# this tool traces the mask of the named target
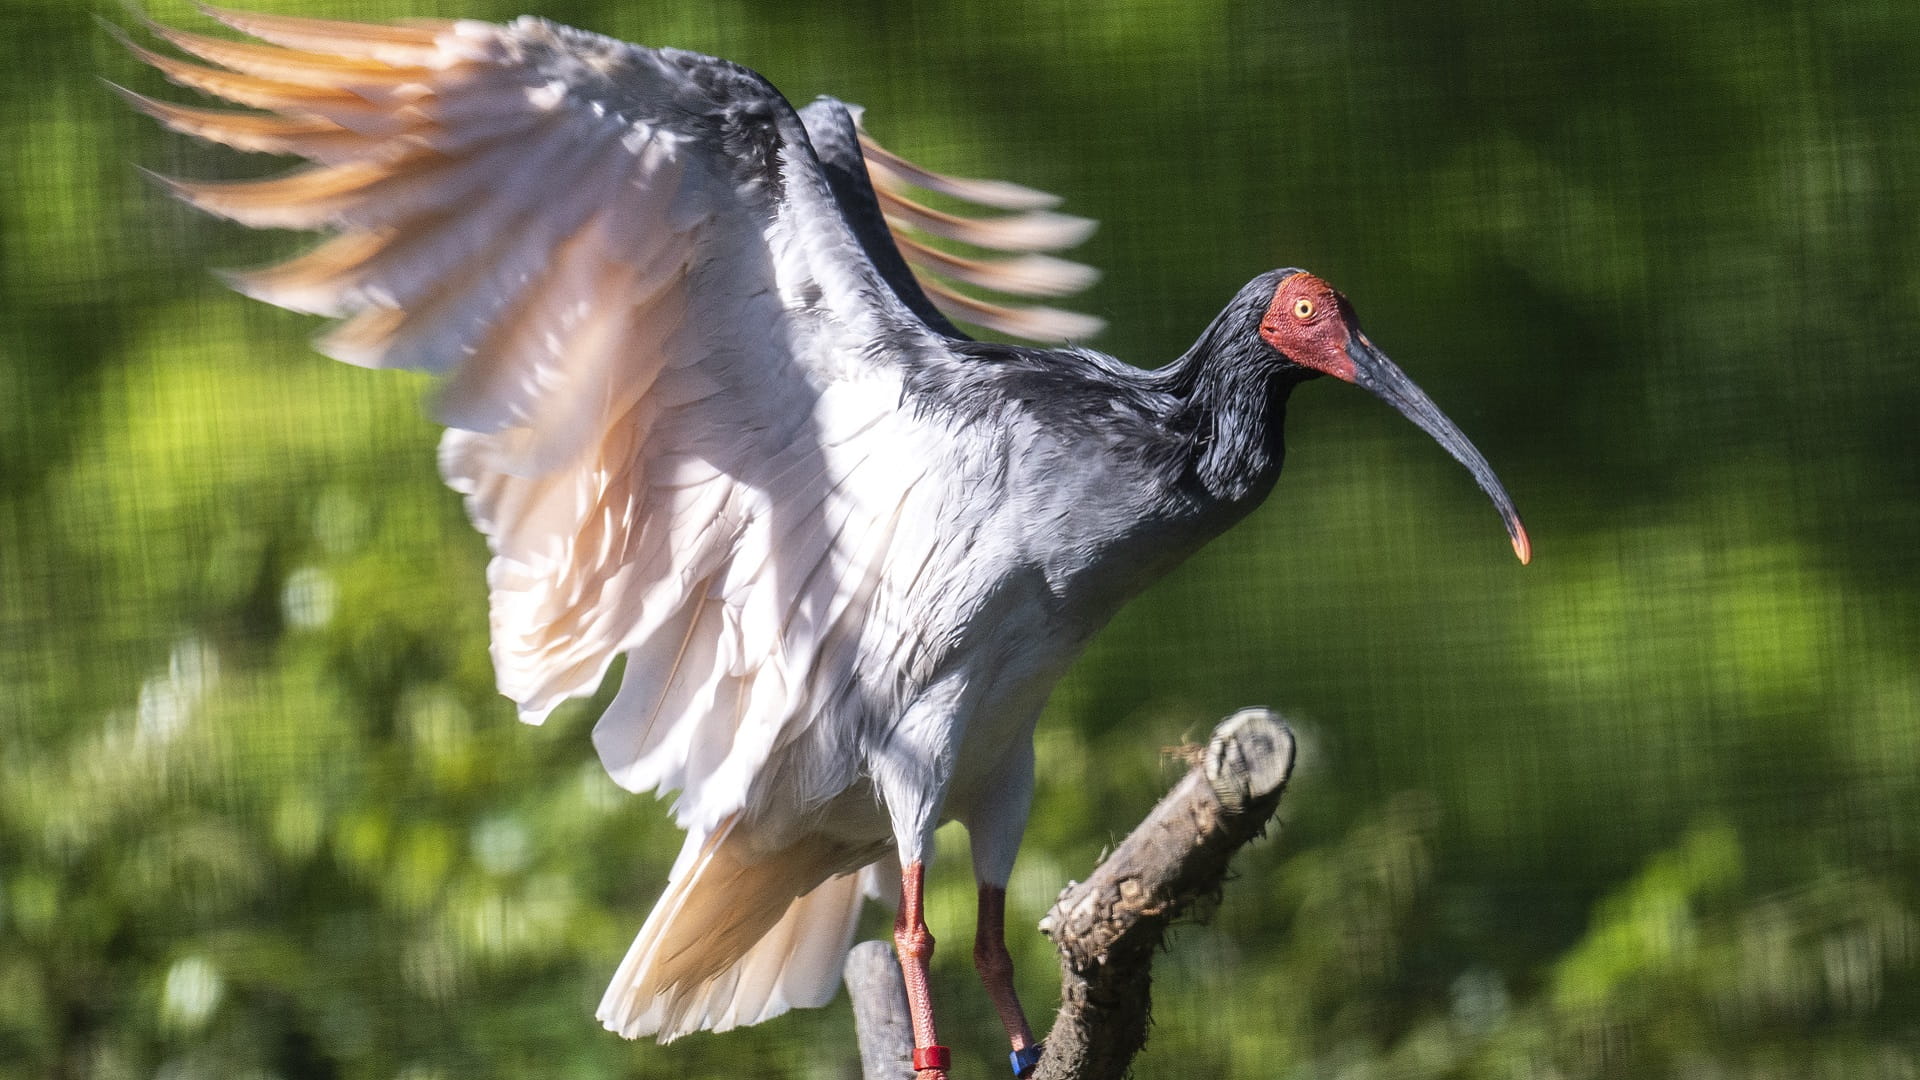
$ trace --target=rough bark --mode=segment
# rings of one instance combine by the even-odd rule
[[[860,943],[851,950],[844,965],[845,981],[852,1001],[863,1080],[912,1080],[915,1076],[911,1060],[913,1041],[902,972],[892,943],[875,940]]]
[[[1170,924],[1197,904],[1219,895],[1232,854],[1262,832],[1278,806],[1294,761],[1294,740],[1283,719],[1265,710],[1250,708],[1219,724],[1201,759],[1084,882],[1069,885],[1039,927],[1055,942],[1062,970],[1061,1006],[1033,1080],[1118,1080],[1147,1038],[1151,961]],[[901,1080],[912,1047],[902,984],[890,946],[869,941],[848,957],[847,982],[854,1001],[865,1080]]]

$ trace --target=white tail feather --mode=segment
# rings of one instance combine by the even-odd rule
[[[697,1030],[723,1031],[764,1021],[796,1007],[819,1007],[833,998],[865,895],[859,868],[842,873],[849,849],[814,837],[772,854],[755,851],[731,820],[710,837],[691,836],[667,891],[656,905],[616,973],[596,1015],[607,1028],[629,1038],[653,1036],[663,1043]]]

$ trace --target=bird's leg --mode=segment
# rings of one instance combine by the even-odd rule
[[[924,1080],[945,1080],[950,1058],[949,1049],[937,1043],[930,998],[928,965],[936,942],[924,922],[923,883],[924,863],[916,860],[903,865],[901,901],[894,927],[895,944],[903,973],[914,1040],[913,1064]]]
[[[1004,941],[1004,912],[1006,895],[1004,887],[982,882],[978,889],[978,916],[974,950],[974,961],[976,969],[1009,1037],[1012,1049],[1011,1061],[1015,1077],[1027,1077],[1038,1062],[1040,1048],[1034,1039],[1013,985],[1013,963]]]

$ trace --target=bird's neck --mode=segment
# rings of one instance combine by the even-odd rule
[[[1312,373],[1286,362],[1262,341],[1256,332],[1266,297],[1242,295],[1213,322],[1188,352],[1162,370],[1181,403],[1179,425],[1189,437],[1189,474],[1211,497],[1232,504],[1256,502],[1267,494],[1280,472],[1284,455],[1284,411],[1290,391]]]

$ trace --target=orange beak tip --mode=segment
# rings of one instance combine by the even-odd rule
[[[1522,565],[1530,564],[1532,554],[1530,541],[1524,529],[1519,529],[1512,535],[1512,545],[1515,553]]]

